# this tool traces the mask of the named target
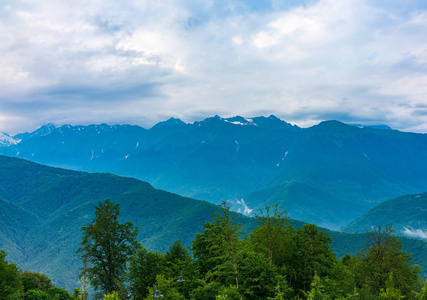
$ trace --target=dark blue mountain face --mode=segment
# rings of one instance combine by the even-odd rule
[[[337,121],[328,121],[306,129],[291,125],[273,116],[248,119],[242,117],[222,118],[216,116],[203,121],[187,124],[178,119],[170,119],[147,130],[137,126],[123,125],[110,126],[106,125],[47,127],[30,134],[18,136],[23,140],[18,144],[0,148],[0,153],[27,159],[48,165],[65,167],[76,170],[112,172],[121,175],[134,177],[150,182],[156,187],[184,195],[217,203],[228,199],[235,209],[248,212],[269,203],[281,202],[291,217],[335,229],[341,227],[382,201],[405,194],[427,192],[427,135],[346,125]]]

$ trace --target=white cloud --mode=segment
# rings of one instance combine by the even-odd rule
[[[45,121],[54,114],[75,122],[127,122],[150,119],[154,122],[173,115],[191,121],[212,114],[253,116],[260,113],[277,115],[290,122],[303,126],[333,117],[346,122],[361,123],[366,122],[386,123],[394,128],[427,132],[422,106],[427,103],[427,38],[427,12],[422,0],[417,0],[403,6],[398,1],[334,0],[306,1],[307,5],[262,1],[254,3],[237,0],[226,1],[125,1],[20,1],[5,3],[0,9],[0,109],[4,115],[32,124]],[[10,123],[0,131],[16,130],[16,123]],[[140,85],[153,87],[148,93]],[[100,106],[101,98],[108,94],[107,100]],[[35,109],[22,109],[28,104]]]
[[[404,235],[415,238],[419,238],[427,240],[427,231],[425,231],[421,229],[417,229],[409,228],[405,227],[403,233]]]
[[[235,200],[238,206],[237,211],[238,212],[248,216],[249,215],[252,213],[253,209],[250,209],[245,202],[243,198],[242,199],[238,200],[240,199]]]

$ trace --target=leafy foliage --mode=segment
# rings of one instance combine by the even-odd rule
[[[240,224],[235,224],[235,215],[224,202],[218,208],[211,221],[205,222],[203,232],[197,235],[192,246],[193,258],[178,238],[165,253],[151,252],[141,246],[134,254],[132,250],[113,252],[125,265],[126,269],[121,268],[114,279],[116,290],[106,293],[102,298],[122,300],[135,299],[151,300],[157,288],[165,300],[179,300],[183,298],[194,300],[252,299],[256,300],[267,299],[342,300],[346,299],[369,300],[425,299],[425,285],[422,289],[419,275],[420,269],[411,263],[410,256],[402,251],[402,246],[390,227],[379,228],[371,232],[365,249],[355,256],[346,255],[338,261],[331,249],[331,240],[328,233],[311,224],[306,224],[299,228],[294,228],[283,211],[277,211],[272,215],[258,215],[260,226],[247,236],[240,230]],[[33,300],[75,300],[68,292],[52,285],[50,278],[42,274],[29,272],[20,273],[15,267],[8,271],[3,267],[0,276],[11,272],[17,274],[19,283],[9,288],[8,300],[23,298]],[[109,223],[114,224],[119,213],[119,206],[107,200],[97,207],[95,220],[85,228],[96,224],[96,219],[108,216]],[[98,229],[98,235],[112,239],[108,234],[115,231],[108,226],[94,227]],[[130,294],[125,291],[124,280],[129,282]],[[136,234],[137,230],[130,225],[128,232]],[[278,234],[261,235],[260,232],[274,232]],[[185,281],[177,280],[179,275],[185,275]],[[80,292],[75,290],[74,297],[80,297]],[[117,265],[114,257],[110,264]],[[287,244],[284,252],[283,243]],[[85,246],[85,238],[81,244]],[[129,254],[121,257],[125,253]]]
[[[17,267],[15,263],[6,262],[6,252],[0,249],[0,300],[75,300],[64,288],[59,288],[53,285],[50,278],[43,274],[27,271],[23,272]]]
[[[104,296],[103,300],[120,300],[120,299],[117,292],[113,291],[114,292],[104,295]]]
[[[368,244],[365,250],[358,255],[355,267],[356,281],[359,288],[366,289],[371,293],[378,295],[381,291],[386,294],[388,289],[391,294],[395,287],[403,296],[410,297],[412,293],[417,287],[419,283],[418,279],[418,275],[420,271],[419,267],[412,265],[410,256],[403,251],[401,242],[392,234],[393,230],[390,226],[380,227],[371,231],[369,237]],[[390,286],[387,287],[387,281]]]
[[[331,249],[331,239],[325,231],[319,230],[314,224],[307,224],[297,229],[293,228],[284,211],[274,210],[270,216],[268,206],[265,214],[258,215],[259,225],[247,238],[243,237],[239,224],[234,224],[234,215],[224,203],[219,206],[212,221],[206,222],[202,233],[196,235],[191,248],[194,256],[194,260],[189,260],[186,252],[178,241],[171,245],[170,249],[162,258],[157,260],[156,278],[154,283],[147,284],[145,299],[150,299],[150,284],[157,285],[167,299],[179,299],[178,289],[174,282],[178,276],[170,272],[179,266],[190,265],[196,272],[189,276],[186,297],[192,299],[305,299],[309,300],[336,299],[400,299],[404,296],[409,299],[415,295],[423,295],[418,282],[419,269],[411,264],[408,255],[401,250],[401,245],[389,227],[372,232],[365,251],[355,256],[347,255],[338,261]],[[145,250],[139,252],[139,257],[146,257],[150,252]],[[139,266],[140,270],[150,265],[141,261]]]
[[[139,229],[134,227],[130,221],[120,225],[118,219],[120,212],[119,205],[114,203],[107,199],[104,203],[100,202],[96,208],[94,220],[88,225],[81,228],[84,233],[81,246],[77,251],[85,262],[89,262],[89,267],[85,267],[85,271],[87,271],[90,284],[97,291],[101,291],[105,293],[111,293],[119,289],[119,283],[123,283],[125,278],[127,263],[131,256],[133,256],[139,246],[137,240]]]
[[[16,264],[7,262],[6,259],[6,253],[4,250],[0,250],[0,299],[2,300],[6,299],[19,291],[23,289],[22,283],[20,279],[19,272],[18,268],[17,268]]]

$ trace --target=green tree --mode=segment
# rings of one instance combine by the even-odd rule
[[[130,221],[120,225],[118,218],[120,214],[120,210],[119,205],[107,199],[104,203],[100,202],[95,208],[95,218],[91,223],[81,229],[84,235],[82,239],[81,246],[77,251],[85,264],[86,260],[88,264],[84,271],[87,271],[88,280],[91,285],[97,292],[94,298],[101,298],[103,293],[111,293],[119,289],[118,283],[124,283],[128,260],[135,254],[139,246],[137,239],[139,228],[136,228]]]
[[[49,289],[48,289],[47,293],[50,295],[53,300],[73,300],[73,297],[63,288],[54,287]]]
[[[289,298],[288,293],[291,291],[287,285],[283,288],[279,280],[275,288],[275,292],[274,297],[267,298],[270,300],[284,300],[288,298]]]
[[[420,271],[419,267],[411,264],[411,256],[405,253],[402,249],[402,245],[399,239],[393,235],[394,230],[389,226],[384,227],[380,226],[368,233],[368,240],[365,250],[359,254],[359,258],[355,266],[354,274],[356,275],[356,283],[360,289],[366,289],[368,293],[374,296],[378,296],[381,290],[386,290],[386,283],[392,273],[393,275],[393,281],[396,289],[399,289],[403,296],[410,298],[413,291],[419,289],[418,280],[418,275]]]
[[[291,289],[289,288],[284,276],[280,275],[280,271],[274,264],[270,262],[269,258],[263,254],[257,253],[249,249],[245,246],[243,251],[241,251],[239,273],[240,281],[239,292],[243,297],[245,299],[261,300],[273,297],[276,293],[277,283],[281,286],[283,292],[286,296],[290,296]]]
[[[216,296],[216,300],[240,300],[244,298],[240,295],[238,288],[235,286],[228,286],[226,287],[222,287],[219,291],[218,295]]]
[[[427,300],[427,279],[426,279],[420,293],[416,293],[417,299],[418,300]]]
[[[83,299],[83,294],[81,289],[79,288],[74,288],[73,293],[72,295],[73,299],[78,300]],[[86,290],[85,294],[85,298],[86,300],[88,296],[88,292]]]
[[[355,288],[355,284],[354,275],[351,271],[349,267],[344,263],[344,260],[347,260],[349,256],[347,255],[342,259],[334,263],[330,270],[329,276],[322,279],[323,284],[326,292],[329,294],[332,299],[344,299],[350,295],[354,295]]]
[[[401,294],[400,290],[395,288],[393,280],[393,275],[391,272],[388,279],[386,282],[386,289],[381,289],[379,296],[379,300],[398,300],[404,298]]]
[[[336,257],[331,248],[331,244],[332,240],[328,234],[313,224],[305,224],[302,228],[298,229],[293,236],[294,242],[294,247],[290,253],[289,262],[286,266],[285,273],[289,279],[290,285],[293,289],[296,292],[300,295],[309,291],[315,274],[322,278],[329,275],[332,267],[336,261]]]
[[[104,295],[104,296],[103,300],[120,300],[120,299],[117,292],[114,291],[114,292]]]
[[[214,214],[214,218],[213,222],[206,222],[203,226],[203,233],[197,234],[192,244],[192,252],[197,261],[198,270],[202,276],[207,276],[208,281],[219,280],[221,284],[228,285],[233,284],[239,288],[239,254],[242,247],[242,241],[240,240],[241,230],[241,224],[235,224],[235,219],[236,213],[231,212],[230,207],[224,202],[218,206],[218,211]]]
[[[76,299],[81,299],[81,294],[82,296],[81,289],[79,288],[74,288],[73,291],[73,298]]]
[[[307,295],[307,300],[319,300],[330,299],[328,295],[326,294],[324,286],[320,278],[316,273],[313,278],[313,280],[311,284],[311,289]]]
[[[25,300],[52,300],[52,298],[47,292],[37,289],[34,289],[27,291],[25,296]]]
[[[52,283],[50,278],[44,274],[39,273],[35,272],[26,271],[22,273],[21,274],[21,280],[24,286],[24,292],[26,292],[29,290],[40,290],[46,292],[51,288],[55,287]]]
[[[174,279],[169,279],[167,278],[163,275],[157,275],[156,278],[156,283],[157,288],[161,293],[163,295],[162,299],[167,300],[182,300],[182,295],[178,290],[174,283]],[[148,295],[148,296],[144,299],[149,300],[153,299],[153,289],[152,287],[147,289]]]
[[[191,292],[191,299],[194,300],[202,299],[205,300],[216,300],[216,296],[217,296],[219,292],[221,287],[219,283],[214,281],[207,283],[207,282],[203,280],[199,280],[198,283],[199,283],[197,288],[193,289]]]
[[[255,216],[258,220],[259,225],[250,235],[250,239],[253,246],[257,252],[265,252],[269,258],[270,262],[278,264],[280,259],[280,255],[285,245],[283,242],[283,237],[285,237],[289,231],[290,220],[285,210],[279,208],[278,204],[270,206],[266,204],[264,210],[260,209],[259,214],[255,213]]]
[[[179,239],[172,244],[166,252],[164,256],[164,260],[167,271],[167,276],[173,278],[178,278],[183,270],[187,276],[192,273],[191,268],[192,260],[188,249],[183,246],[181,240]]]
[[[19,294],[23,290],[23,286],[21,282],[19,274],[19,270],[16,265],[17,264],[6,262],[6,257],[7,253],[3,250],[0,250],[0,300],[7,299],[13,295]]]
[[[156,282],[156,277],[161,274],[164,269],[164,264],[165,259],[163,254],[159,252],[149,252],[146,248],[142,247],[134,257],[130,260],[129,267],[129,273],[128,277],[130,282],[130,290],[132,295],[132,299],[139,300],[145,299],[150,290]]]

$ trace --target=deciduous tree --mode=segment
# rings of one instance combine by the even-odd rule
[[[259,213],[255,213],[255,216],[258,220],[259,226],[250,234],[250,241],[257,252],[266,252],[267,256],[271,263],[279,264],[281,259],[281,254],[286,246],[285,241],[289,231],[290,221],[286,211],[280,208],[278,204],[273,205],[271,206],[266,204],[264,210],[260,209]]]
[[[242,240],[240,239],[241,231],[241,224],[235,224],[235,217],[236,213],[231,212],[230,207],[223,201],[214,215],[214,222],[206,222],[203,226],[203,233],[196,235],[192,245],[192,252],[196,259],[201,275],[206,275],[211,280],[220,279],[221,283],[229,285],[234,284],[237,288],[239,285],[239,253],[242,248]]]
[[[389,226],[379,226],[367,234],[369,236],[365,250],[359,254],[359,258],[358,262],[355,266],[354,274],[356,275],[356,281],[359,288],[367,289],[371,295],[378,296],[381,290],[387,291],[386,281],[390,278],[390,274],[393,274],[393,280],[395,288],[399,290],[403,296],[410,298],[413,291],[418,289],[418,275],[420,271],[419,267],[411,264],[411,256],[406,253],[402,250],[402,245],[399,239],[393,235],[394,230]]]
[[[139,246],[137,239],[139,228],[136,228],[131,222],[119,223],[120,210],[119,205],[107,199],[104,203],[100,202],[95,208],[95,217],[91,223],[81,228],[84,235],[80,247],[77,251],[84,263],[87,259],[88,266],[85,268],[87,272],[89,282],[94,289],[101,292],[94,294],[95,298],[101,298],[103,293],[107,294],[119,290],[118,283],[124,283],[127,269],[127,262],[136,252]]]

